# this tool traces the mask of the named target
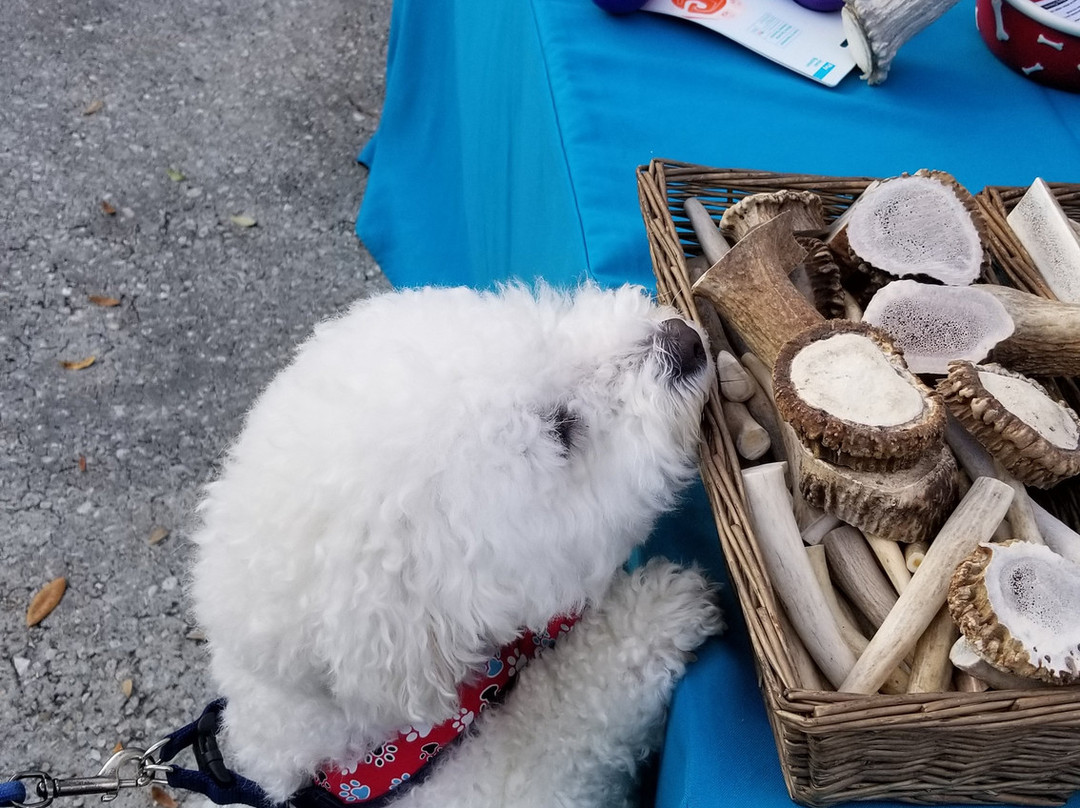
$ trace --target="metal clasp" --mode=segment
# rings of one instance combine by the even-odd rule
[[[135,747],[121,749],[109,758],[96,776],[58,779],[42,771],[29,771],[16,774],[10,779],[27,783],[27,802],[15,803],[16,808],[48,808],[56,798],[72,796],[101,795],[102,802],[109,802],[115,799],[122,789],[147,786],[158,780],[157,774],[167,774],[173,766],[159,763],[155,755],[168,741],[164,738],[145,750]],[[29,799],[31,793],[37,798]]]

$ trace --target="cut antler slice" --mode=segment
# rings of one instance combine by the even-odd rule
[[[809,504],[835,516],[869,534],[903,543],[929,540],[946,519],[959,497],[956,479],[957,469],[952,453],[945,447],[926,456],[912,467],[894,472],[862,472],[828,463],[814,457],[805,447],[801,447],[799,487],[800,492]]]
[[[980,656],[996,667],[1054,684],[1070,684],[1080,681],[1080,566],[1061,557],[1045,546],[1015,541],[998,544],[982,544],[955,569],[948,597],[949,608],[961,631]]]
[[[834,224],[827,242],[852,271],[867,273],[866,283],[877,289],[890,280],[902,277],[923,276],[945,284],[958,285],[969,284],[978,278],[989,260],[984,244],[985,224],[974,197],[950,175],[944,172],[921,169],[911,176],[906,174],[876,183],[867,188]]]
[[[983,361],[993,347],[1013,333],[1014,323],[1007,310],[996,297],[985,291],[985,287],[930,285],[911,280],[893,281],[877,291],[865,309],[863,320],[879,327],[888,333],[902,350],[909,369],[916,374],[946,374],[951,360]]]
[[[1045,488],[1080,473],[1080,417],[1070,408],[1052,398],[1038,382],[994,364],[976,365],[969,362],[955,362],[950,365],[949,374],[938,383],[938,389],[952,414],[1009,472],[1024,484]]]
[[[833,319],[807,329],[784,345],[776,361],[773,377],[777,410],[816,457],[859,470],[887,471],[908,467],[941,445],[945,424],[945,410],[939,398],[907,369],[900,351],[883,331],[867,324]]]
[[[1023,245],[1049,288],[1058,299],[1065,302],[1080,303],[1080,235],[1070,226],[1070,222],[1048,185],[1038,177],[1007,217],[1008,223]]]

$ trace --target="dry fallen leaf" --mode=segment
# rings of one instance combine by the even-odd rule
[[[229,218],[234,224],[240,227],[247,228],[254,227],[257,223],[255,219],[245,215],[234,215]]]
[[[113,297],[100,295],[89,295],[88,298],[91,303],[103,307],[114,307],[120,305],[121,301],[118,299]]]
[[[85,473],[87,469],[87,460],[85,456],[80,454],[78,457],[78,468],[81,473]]]
[[[92,115],[100,111],[104,106],[104,101],[101,99],[94,99],[83,111],[83,115],[87,116]]]
[[[66,578],[60,577],[51,581],[39,590],[33,597],[27,611],[26,618],[27,628],[37,625],[54,610],[61,600],[66,589]]]
[[[121,751],[125,748],[121,742],[117,742],[112,751],[112,754],[116,754],[116,753]]]
[[[82,370],[87,368],[94,364],[96,360],[96,356],[90,356],[80,360],[74,361],[64,360],[60,363],[65,369],[72,370]]]
[[[179,170],[173,167],[168,167],[166,170],[169,179],[175,182],[180,182],[186,179],[186,176]]]
[[[104,213],[109,216],[112,216],[116,214],[117,210],[108,200],[101,200],[101,208]]]
[[[178,802],[160,787],[155,785],[151,787],[151,797],[155,804],[164,808],[178,808]]]
[[[162,526],[155,526],[151,531],[147,539],[147,543],[152,546],[158,544],[170,535],[170,530]]]
[[[125,698],[130,698],[133,692],[133,680],[129,678],[125,679],[121,682],[121,690]]]

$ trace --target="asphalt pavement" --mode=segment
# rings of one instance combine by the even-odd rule
[[[316,322],[389,285],[353,233],[366,175],[354,159],[377,125],[383,97],[390,0],[79,0],[3,0],[0,4],[0,781],[16,770],[44,769],[57,776],[93,775],[119,744],[143,746],[187,722],[215,695],[206,670],[205,646],[189,615],[183,587],[191,552],[186,538],[200,486],[211,478],[223,450],[239,430],[246,408]],[[27,627],[27,611],[36,592],[60,577],[67,583],[62,597],[36,626]],[[153,806],[146,789],[121,796],[119,806]],[[68,798],[58,807],[96,804],[95,798]]]

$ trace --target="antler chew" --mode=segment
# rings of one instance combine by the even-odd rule
[[[1006,484],[992,478],[982,477],[977,479],[936,537],[921,565],[866,649],[839,687],[840,691],[870,694],[876,692],[890,672],[906,655],[945,602],[953,570],[980,542],[988,539],[1004,516],[1013,497],[1013,489]]]
[[[1007,217],[1008,223],[1026,250],[1051,291],[1059,300],[1080,304],[1080,272],[1077,268],[1080,263],[1080,236],[1073,230],[1065,213],[1049,187],[1041,178],[1037,178]]]
[[[1080,566],[1063,558],[1045,546],[1014,541],[979,546],[956,567],[948,594],[949,608],[962,633],[981,657],[996,667],[1053,684],[1070,684],[1080,681]]]
[[[831,530],[823,540],[831,578],[875,629],[880,626],[896,603],[897,593],[878,566],[876,559],[861,533],[848,524]]]
[[[801,444],[788,449],[798,452],[799,491],[810,505],[834,515],[867,533],[905,543],[926,540],[941,526],[957,499],[956,464],[951,452],[944,447],[925,456],[911,468],[890,472],[862,472],[825,462],[816,458]]]
[[[738,241],[755,227],[785,212],[792,213],[791,226],[794,232],[801,234],[818,234],[825,230],[827,223],[821,197],[810,191],[799,191],[784,189],[776,192],[750,194],[725,210],[720,223],[721,232],[732,241]]]
[[[792,235],[790,213],[784,213],[752,230],[706,272],[693,286],[693,292],[708,299],[722,316],[725,323],[741,337],[751,351],[771,368],[783,344],[810,326],[823,321],[822,317],[798,292],[788,279],[788,274],[806,255]]]
[[[876,292],[865,309],[863,320],[884,329],[903,351],[906,363],[913,373],[946,374],[950,360],[983,361],[994,347],[1014,333],[1014,322],[1003,304],[983,286],[948,286],[926,284],[911,280],[898,280],[888,284]],[[1074,340],[1080,345],[1080,337],[1073,336]]]
[[[959,0],[934,0],[916,3],[905,0],[847,0],[842,12],[843,27],[854,60],[862,71],[862,78],[872,85],[883,82],[900,47],[956,4]]]
[[[905,174],[880,181],[868,187],[833,225],[827,241],[840,260],[857,273],[861,273],[865,283],[874,290],[899,277],[926,276],[945,284],[962,285],[975,281],[989,262],[984,238],[986,230],[983,214],[971,194],[950,175],[942,171],[920,169],[913,174]],[[909,4],[921,13],[923,5]]]
[[[949,375],[939,381],[938,388],[951,413],[1012,475],[1025,484],[1046,488],[1080,472],[1080,416],[1067,406],[1051,398],[1043,387],[1032,379],[1009,371],[996,364],[974,365],[969,362],[958,361],[949,364]]]
[[[916,644],[913,656],[908,692],[915,693],[943,692],[951,689],[953,666],[949,654],[951,648],[960,633],[947,609],[943,605]]]
[[[1000,302],[1013,320],[1014,328],[1012,335],[997,344],[993,351],[995,361],[1014,371],[1037,376],[1080,376],[1080,303],[1066,303],[1050,300],[1016,289],[988,284],[975,287],[991,295]]]
[[[820,669],[834,686],[843,681],[855,662],[855,657],[841,633],[818,583],[802,545],[785,483],[783,463],[770,463],[742,471],[751,522],[773,587],[796,631]]]
[[[912,466],[925,455],[941,447],[946,414],[941,399],[908,370],[901,353],[885,332],[865,323],[831,320],[813,326],[786,342],[776,359],[773,378],[777,409],[817,458],[862,471],[891,471]]]

